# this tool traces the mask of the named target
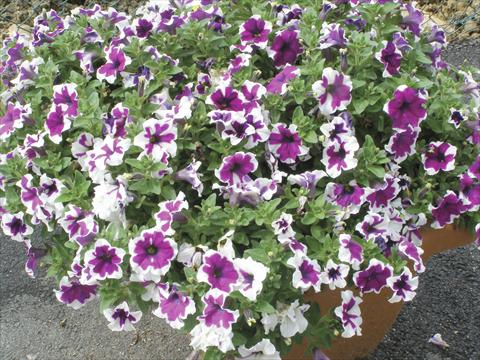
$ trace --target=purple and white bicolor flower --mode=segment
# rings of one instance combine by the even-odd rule
[[[277,237],[280,243],[283,244],[286,242],[290,241],[290,239],[295,237],[295,232],[292,227],[293,221],[293,215],[286,213],[282,213],[280,217],[271,224],[274,230],[274,233]]]
[[[199,269],[197,275],[197,281],[206,283],[210,285],[212,289],[215,289],[221,292],[228,293],[232,292],[237,285],[240,279],[239,273],[232,260],[218,252],[213,250],[208,250],[203,257],[203,263]]]
[[[445,225],[450,224],[463,213],[467,211],[469,207],[464,204],[463,200],[456,195],[453,191],[449,190],[441,200],[439,201],[437,206],[435,208],[431,203],[429,206],[429,211],[431,212],[434,222],[431,224],[432,228],[436,228],[439,229],[444,227]]]
[[[325,137],[324,145],[326,146],[334,142],[340,142],[346,138],[350,138],[350,137],[354,136],[354,130],[342,116],[336,116],[330,121],[320,126],[320,130]]]
[[[446,142],[436,141],[438,142],[430,142],[427,146],[426,152],[422,154],[422,159],[423,165],[425,170],[428,175],[433,175],[437,174],[440,170],[445,171],[452,171],[455,167],[455,159],[457,152],[457,148],[454,146]]]
[[[33,233],[33,228],[26,223],[24,219],[24,212],[19,212],[15,214],[5,213],[1,216],[1,226],[4,234],[9,237],[13,240],[20,242],[24,241],[27,237]]]
[[[327,49],[332,47],[338,49],[346,47],[348,42],[345,36],[345,31],[339,24],[335,23],[329,24],[323,21],[322,26],[321,35],[319,39],[320,49]]]
[[[254,45],[262,49],[266,48],[268,41],[268,37],[272,29],[272,24],[269,22],[264,20],[258,15],[253,15],[239,27],[240,39],[242,45]]]
[[[206,352],[209,347],[213,347],[218,348],[221,352],[226,353],[231,350],[235,350],[235,346],[234,346],[232,341],[234,334],[231,329],[226,329],[222,327],[211,326],[207,326],[204,321],[200,321],[190,332],[191,340],[190,345],[194,350]]]
[[[206,326],[211,327],[215,327],[227,329],[231,329],[232,324],[236,322],[239,316],[239,310],[232,311],[224,307],[225,306],[226,294],[215,294],[210,291],[205,294],[202,298],[204,305],[203,313],[199,318],[200,321],[205,323]]]
[[[290,65],[286,65],[268,84],[266,87],[267,92],[274,94],[282,95],[286,94],[287,90],[287,86],[289,82],[299,76],[300,76],[300,70],[295,66]]]
[[[352,100],[351,92],[352,88],[352,83],[350,77],[329,67],[328,67],[323,70],[322,76],[322,80],[316,81],[312,86],[313,93],[319,102],[319,110],[325,115],[330,115],[336,112],[336,111],[345,110]]]
[[[146,156],[150,156],[157,162],[164,162],[165,156],[176,156],[177,146],[175,141],[177,138],[177,130],[172,121],[163,121],[152,118],[143,123],[143,131],[138,134],[134,139],[134,145],[144,149],[140,156],[141,157]]]
[[[244,296],[251,301],[256,301],[257,296],[262,292],[263,287],[263,283],[267,276],[269,272],[269,268],[259,262],[254,260],[250,257],[246,258],[237,258],[233,260],[236,268],[237,268],[240,275],[241,281],[238,287],[239,292]]]
[[[309,258],[301,252],[295,252],[293,256],[287,260],[287,265],[295,269],[292,278],[292,283],[293,287],[305,291],[313,287],[316,293],[320,291],[321,281],[321,270],[320,266],[317,261]]]
[[[188,209],[189,205],[185,199],[185,195],[183,192],[179,192],[177,196],[174,200],[170,200],[164,201],[159,203],[159,210],[154,216],[156,223],[156,227],[161,230],[164,235],[173,235],[175,232],[172,227],[173,221],[179,221],[183,219],[183,217],[181,213],[183,209]]]
[[[343,288],[347,285],[346,278],[348,275],[350,268],[347,264],[336,264],[332,259],[328,259],[327,263],[325,266],[324,270],[321,274],[320,279],[323,284],[328,284],[330,290],[334,290],[337,288]]]
[[[76,310],[95,298],[97,289],[97,285],[85,285],[81,284],[77,278],[73,278],[69,279],[66,275],[61,280],[59,284],[59,289],[54,291],[56,296],[59,301]]]
[[[354,156],[356,151],[360,148],[356,137],[352,136],[347,138],[346,137],[337,142],[337,141],[329,142],[323,151],[323,156],[321,161],[325,166],[326,172],[330,177],[335,178],[341,175],[342,172],[355,168],[359,162]]]
[[[68,209],[64,216],[58,220],[59,225],[61,226],[68,235],[70,240],[77,242],[81,246],[83,246],[93,239],[98,232],[98,225],[94,218],[94,213],[86,211],[69,203]]]
[[[170,268],[172,261],[176,256],[178,251],[176,242],[170,238],[166,237],[161,231],[154,229],[143,231],[139,236],[129,241],[130,266],[141,281],[150,281],[159,282],[162,276],[166,274]]]
[[[398,250],[400,254],[413,262],[414,268],[417,273],[423,273],[425,270],[425,268],[422,256],[425,251],[419,246],[405,238],[403,239],[398,245]]]
[[[190,315],[194,314],[196,310],[194,300],[178,289],[178,284],[173,284],[170,291],[164,291],[164,296],[160,297],[158,308],[153,311],[153,314],[160,318],[165,320],[172,328],[179,329],[183,328],[185,319]]]
[[[253,346],[247,349],[245,345],[238,346],[238,351],[242,359],[249,360],[281,360],[280,353],[276,349],[269,339],[263,339]]]
[[[408,267],[404,267],[403,272],[399,275],[390,277],[387,281],[388,287],[392,290],[393,294],[389,301],[391,303],[402,301],[407,302],[413,300],[416,294],[415,290],[418,288],[418,284],[419,280],[418,277],[414,277]]]
[[[133,196],[127,189],[128,182],[123,176],[119,175],[115,180],[110,179],[99,185],[94,188],[94,196],[92,201],[93,211],[96,216],[103,220],[111,222],[119,222],[125,225],[125,215],[124,211],[126,206],[133,200]]]
[[[39,65],[45,64],[43,58],[39,57],[35,57],[30,60],[24,60],[20,65],[17,77],[10,82],[15,85],[15,89],[21,90],[29,86],[34,84],[38,76],[38,69]]]
[[[297,57],[304,51],[299,40],[299,31],[295,30],[286,29],[276,34],[271,47],[267,48],[268,55],[272,58],[276,67],[280,67],[288,64],[293,65],[296,63]]]
[[[192,189],[196,190],[199,197],[203,193],[204,186],[200,178],[202,175],[198,171],[203,162],[198,161],[194,161],[186,167],[178,171],[174,176],[175,180],[180,180],[188,182],[192,187]]]
[[[469,211],[477,211],[480,206],[480,181],[474,177],[472,177],[467,173],[463,173],[465,174],[460,175],[460,197],[469,208]]]
[[[94,144],[94,137],[92,134],[84,132],[79,135],[76,141],[72,143],[71,150],[72,156],[77,159],[83,168],[84,161],[82,161],[86,159],[87,152],[93,148]]]
[[[369,212],[364,216],[363,220],[356,225],[355,229],[367,240],[374,239],[379,236],[385,235],[387,231],[386,226],[387,228],[387,219],[382,215],[378,213],[373,212]]]
[[[62,133],[70,129],[71,125],[71,118],[64,112],[64,108],[62,105],[58,105],[52,104],[52,108],[48,114],[45,123],[45,129],[51,141],[56,144],[60,144],[62,140]]]
[[[314,170],[312,171],[307,171],[303,173],[296,175],[289,175],[287,179],[288,182],[293,185],[297,185],[306,189],[309,191],[308,196],[312,198],[316,196],[316,185],[322,178],[328,176],[325,172],[321,170]]]
[[[104,310],[103,314],[109,322],[108,326],[110,330],[115,331],[131,331],[135,330],[133,325],[140,321],[142,315],[142,311],[130,311],[128,304],[125,301],[113,308],[114,309],[109,308]]]
[[[403,15],[402,26],[403,28],[407,29],[414,34],[416,38],[419,38],[422,30],[422,25],[424,22],[424,17],[421,11],[416,8],[413,3],[407,3],[403,4],[404,16]]]
[[[454,125],[454,127],[458,129],[461,125],[467,118],[467,116],[460,110],[454,109],[456,108],[451,108],[450,111],[450,118],[449,116],[448,122]]]
[[[396,46],[394,42],[388,41],[383,41],[382,43],[384,47],[380,51],[375,54],[375,58],[379,61],[384,65],[383,77],[387,78],[398,74],[400,69],[401,64],[402,54],[400,50]]]
[[[351,265],[352,269],[357,270],[360,268],[360,264],[364,261],[363,250],[362,246],[359,243],[352,239],[352,236],[348,234],[340,234],[339,239],[340,247],[339,245],[338,257],[340,261],[347,263]]]
[[[63,112],[66,117],[73,118],[78,115],[78,94],[76,90],[76,84],[72,83],[64,83],[66,84],[57,85],[53,86],[53,105],[61,107]]]
[[[370,205],[371,210],[375,211],[381,209],[387,208],[391,206],[391,201],[396,198],[399,193],[401,189],[399,183],[399,179],[387,173],[384,178],[384,182],[377,185],[373,188],[367,189],[367,193],[366,200]]]
[[[363,321],[361,315],[360,307],[359,306],[363,301],[360,297],[356,297],[351,290],[346,290],[341,293],[342,300],[342,304],[335,308],[334,312],[337,317],[341,320],[344,331],[342,333],[342,337],[347,338],[353,337],[354,335],[360,336],[362,335],[361,330],[361,326]]]
[[[246,67],[250,65],[251,56],[252,55],[243,53],[238,55],[229,62],[228,71],[229,74],[232,75],[238,72],[244,67]]]
[[[401,85],[395,90],[393,99],[387,102],[384,107],[384,111],[388,114],[392,121],[392,127],[395,129],[406,129],[410,126],[415,129],[419,127],[420,122],[426,118],[427,113],[424,107],[427,100],[427,93],[423,90],[418,90],[405,85]]]
[[[103,65],[97,70],[97,77],[100,81],[104,80],[111,84],[113,84],[120,72],[124,71],[126,67],[131,63],[131,59],[125,54],[120,46],[111,46],[113,47],[106,48],[105,51],[107,62]]]
[[[239,111],[243,111],[244,105],[240,97],[238,92],[229,86],[219,86],[211,95],[207,97],[206,104],[214,106],[218,110]]]
[[[391,277],[393,273],[393,269],[391,265],[384,263],[376,259],[371,259],[367,268],[361,271],[356,272],[353,276],[353,282],[360,290],[363,293],[375,292],[375,293],[379,294],[383,288],[387,285],[387,280]]]
[[[117,103],[112,109],[109,116],[105,116],[104,123],[104,130],[106,134],[109,134],[114,137],[126,137],[127,133],[126,126],[133,123],[133,119],[131,115],[128,107],[124,107],[122,103]]]
[[[254,154],[249,152],[246,153],[242,152],[238,152],[234,154],[226,157],[222,161],[220,168],[215,170],[215,176],[221,181],[230,185],[246,182],[250,181],[251,179],[249,175],[257,170],[258,164]]]
[[[325,199],[329,202],[337,206],[341,207],[343,211],[349,214],[356,214],[359,212],[362,205],[365,201],[365,190],[360,186],[353,180],[349,184],[345,185],[338,183],[327,183],[325,190]]]
[[[84,257],[84,263],[86,267],[90,268],[93,280],[100,281],[106,279],[118,279],[122,278],[123,274],[121,267],[125,254],[125,250],[112,246],[106,239],[99,239],[94,243],[94,248],[87,251]]]
[[[308,154],[308,148],[304,146],[300,137],[297,131],[297,126],[294,124],[290,124],[287,128],[287,125],[283,123],[277,123],[271,132],[268,141],[268,149],[282,162],[288,164],[292,164],[296,163],[298,158]]]
[[[25,121],[31,113],[31,109],[30,105],[23,106],[18,103],[12,104],[14,103],[9,102],[6,107],[6,110],[4,114],[0,119],[0,141],[4,141],[9,138],[11,134],[15,132],[15,130],[23,127]]]
[[[385,149],[388,153],[392,154],[395,162],[400,163],[404,161],[407,157],[413,155],[415,152],[415,145],[418,138],[420,132],[420,128],[413,128],[409,124],[406,129],[394,129],[394,133],[390,138],[389,143],[385,145]]]

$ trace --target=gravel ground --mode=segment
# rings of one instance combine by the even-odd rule
[[[0,359],[11,360],[21,359],[52,360],[78,359],[95,360],[99,359],[112,360],[136,359],[149,360],[183,360],[189,352],[188,339],[176,333],[159,319],[147,314],[138,327],[138,333],[113,333],[107,327],[103,316],[99,315],[97,304],[93,302],[79,310],[75,311],[59,303],[53,294],[54,282],[41,274],[37,280],[28,279],[23,270],[24,260],[22,245],[0,237]],[[480,360],[480,314],[478,310],[478,300],[480,296],[480,252],[472,246],[450,251],[432,258],[428,264],[426,273],[421,276],[421,283],[418,295],[412,303],[406,305],[393,328],[376,351],[367,360]],[[446,60],[456,64],[466,61],[480,67],[480,42],[470,42],[464,44],[451,46]],[[442,350],[427,342],[428,337],[439,332],[450,345],[448,349]]]

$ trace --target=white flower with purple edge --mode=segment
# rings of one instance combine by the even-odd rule
[[[99,239],[93,244],[94,248],[86,252],[84,258],[85,266],[90,268],[94,279],[98,281],[106,279],[122,279],[123,273],[121,266],[125,254],[125,250],[112,246],[106,239]]]
[[[344,138],[338,142],[336,141],[331,142],[324,148],[323,153],[322,162],[325,166],[326,170],[325,170],[328,175],[333,178],[340,176],[343,171],[351,170],[357,166],[358,161],[355,157],[355,152],[360,148],[356,137],[352,136],[348,138]]]
[[[363,321],[359,305],[364,301],[359,297],[354,296],[352,290],[346,290],[341,293],[342,300],[342,304],[335,308],[334,312],[337,317],[340,318],[344,330],[341,337],[348,338],[352,337],[356,335],[361,337],[362,333],[361,326]]]
[[[165,295],[160,297],[159,301],[158,308],[153,311],[153,314],[160,318],[165,320],[172,328],[179,329],[183,328],[185,319],[190,315],[195,313],[196,309],[194,300],[178,289],[179,285],[177,284],[173,284],[170,291],[166,291]]]
[[[320,279],[323,284],[327,284],[331,290],[335,290],[337,288],[343,288],[347,285],[346,278],[348,275],[350,268],[348,265],[342,264],[336,264],[332,259],[328,259],[327,263],[323,271],[320,276]]]
[[[128,304],[125,301],[113,308],[114,309],[109,308],[104,310],[103,313],[106,318],[109,322],[108,326],[110,330],[115,331],[131,331],[135,330],[133,325],[140,321],[142,315],[142,311],[130,311]]]
[[[33,233],[33,228],[26,223],[24,219],[24,212],[19,212],[15,214],[5,213],[1,216],[1,226],[3,231],[5,235],[10,237],[13,240],[21,242],[25,240],[27,237]]]
[[[290,124],[287,128],[287,125],[283,123],[277,123],[271,132],[268,141],[268,149],[282,162],[289,164],[294,164],[298,158],[308,154],[308,148],[304,146],[300,137],[297,131],[297,126],[294,124]]]
[[[167,237],[160,231],[155,229],[145,230],[137,237],[130,240],[129,243],[130,265],[138,277],[145,281],[160,281],[161,277],[167,273],[170,268],[171,263],[177,254],[177,245],[175,241]]]
[[[218,252],[213,250],[209,250],[204,254],[203,263],[199,269],[197,275],[197,281],[206,283],[210,285],[212,289],[215,289],[228,294],[234,290],[240,279],[240,275],[232,260],[229,259]]]
[[[390,277],[387,281],[387,285],[389,286],[393,293],[392,297],[388,300],[391,304],[396,302],[403,301],[407,302],[413,300],[416,294],[415,291],[418,287],[418,277],[414,277],[408,267],[404,267],[403,272],[399,275]]]
[[[319,110],[325,115],[330,115],[336,112],[336,111],[345,110],[352,100],[351,92],[352,88],[352,83],[350,77],[339,72],[329,67],[323,70],[322,76],[322,80],[317,81],[312,85],[312,89],[315,96],[319,101]]]
[[[422,154],[422,159],[423,165],[425,170],[428,175],[433,175],[437,174],[440,170],[445,171],[452,171],[455,167],[455,159],[457,152],[457,148],[454,146],[446,142],[436,141],[428,144],[426,152]]]

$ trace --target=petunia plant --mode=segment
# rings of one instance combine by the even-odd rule
[[[413,300],[418,284],[418,274],[424,271],[421,228],[440,228],[454,223],[480,233],[480,86],[475,80],[480,70],[472,68],[457,69],[445,63],[440,56],[446,45],[445,32],[426,21],[414,4],[391,0],[274,1],[154,0],[141,7],[133,17],[109,7],[78,8],[63,19],[53,10],[36,17],[31,38],[17,33],[4,40],[0,56],[1,91],[0,128],[0,214],[3,233],[26,247],[26,272],[34,278],[38,261],[59,281],[55,293],[59,301],[77,310],[96,297],[111,331],[131,330],[149,312],[191,335],[191,346],[207,359],[243,358],[261,355],[273,360],[288,352],[290,345],[307,336],[316,347],[326,348],[334,336],[361,336],[363,294],[389,292],[392,302]],[[338,290],[342,291],[338,305],[320,316],[318,305],[306,302],[303,294]]]

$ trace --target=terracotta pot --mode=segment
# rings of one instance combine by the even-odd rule
[[[385,288],[379,295],[370,293],[363,296],[363,302],[360,306],[363,318],[362,331],[362,336],[357,336],[347,339],[339,337],[334,340],[331,349],[321,349],[332,360],[352,360],[364,358],[376,348],[395,321],[404,303],[402,302],[392,304],[387,301],[391,296],[391,291]],[[452,226],[448,226],[440,230],[428,228],[422,229],[424,255],[422,256],[425,263],[433,255],[451,249],[472,243],[474,239],[471,233],[464,230],[457,229]],[[330,291],[324,289],[321,293],[307,292],[305,298],[307,302],[317,302],[320,306],[322,315],[341,304],[340,290]],[[311,355],[304,352],[307,347],[307,342],[305,338],[303,343],[294,345],[291,351],[284,359],[295,360],[311,359]]]

